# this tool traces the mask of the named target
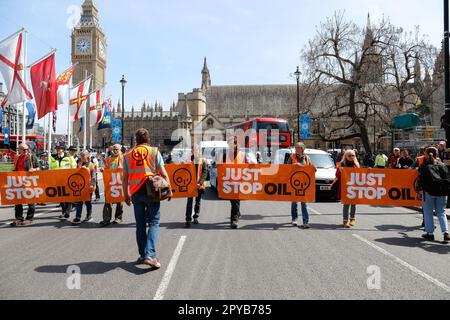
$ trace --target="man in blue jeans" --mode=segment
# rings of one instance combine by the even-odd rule
[[[147,265],[154,269],[159,269],[161,265],[156,256],[156,247],[159,233],[160,213],[160,202],[151,202],[147,195],[146,182],[149,177],[159,174],[164,177],[169,181],[167,173],[164,167],[164,161],[158,149],[150,146],[149,132],[145,129],[139,129],[136,133],[136,140],[137,146],[132,149],[125,155],[123,165],[124,172],[123,179],[123,188],[126,205],[130,206],[133,203],[136,222],[136,238],[139,254],[138,263]],[[146,222],[149,226],[148,235],[146,228]]]
[[[288,164],[296,165],[301,166],[307,166],[312,165],[309,157],[304,153],[305,149],[305,145],[301,142],[297,142],[295,146],[295,152],[288,158],[287,163]],[[302,217],[303,223],[299,228],[306,229],[310,229],[311,227],[309,224],[309,216],[307,208],[307,204],[301,201]],[[292,225],[295,226],[299,226],[298,219],[298,203],[294,201],[291,205],[291,209]]]

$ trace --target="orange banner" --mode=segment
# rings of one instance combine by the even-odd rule
[[[87,168],[72,169],[53,171],[19,172],[4,172],[0,173],[0,193],[2,205],[25,204],[70,202],[89,201],[91,197],[89,192],[90,182],[90,174]]]
[[[169,176],[171,183],[173,195],[173,198],[187,198],[196,197],[198,194],[196,186],[197,186],[197,181],[195,169],[195,164],[169,164],[164,166]],[[103,173],[103,177],[105,189],[105,197],[107,203],[116,203],[124,201],[122,186],[123,169],[106,169]]]
[[[341,186],[341,200],[343,204],[361,204],[387,206],[421,206],[422,202],[417,199],[417,195],[414,187],[418,179],[418,170],[373,169],[346,168],[342,171]]]
[[[315,169],[311,166],[281,165],[243,165],[221,164],[217,165],[218,173],[218,187],[219,197],[223,199],[256,200],[278,201],[301,202],[315,202]]]

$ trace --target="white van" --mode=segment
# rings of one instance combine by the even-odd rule
[[[324,195],[328,198],[334,198],[334,195],[331,194],[331,185],[335,178],[336,171],[336,167],[334,162],[330,154],[324,151],[315,149],[305,149],[305,154],[309,156],[313,165],[317,168],[316,176],[316,195]],[[277,150],[275,157],[276,164],[284,164],[287,156],[295,152],[296,149],[290,148],[288,149],[283,149]]]

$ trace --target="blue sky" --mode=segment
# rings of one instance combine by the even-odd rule
[[[178,92],[188,92],[200,86],[203,57],[207,57],[213,85],[258,84],[280,84],[295,83],[290,75],[300,63],[300,51],[314,35],[318,25],[339,10],[345,10],[345,18],[364,26],[369,12],[374,23],[383,16],[389,17],[392,23],[410,31],[419,24],[421,33],[428,35],[431,43],[439,47],[443,32],[443,1],[403,0],[241,0],[175,0],[160,1],[150,0],[97,0],[101,25],[107,36],[108,46],[107,93],[116,105],[121,93],[119,81],[123,73],[128,81],[126,89],[126,105],[129,110],[133,104],[139,110],[143,100],[153,103],[157,100],[166,108],[177,99]],[[70,66],[71,49],[70,30],[67,25],[71,18],[73,6],[80,6],[83,0],[0,0],[0,40],[24,26],[30,33],[28,43],[29,63],[39,59],[53,48],[57,48],[57,73]],[[65,133],[67,126],[67,110],[59,110],[58,132]]]

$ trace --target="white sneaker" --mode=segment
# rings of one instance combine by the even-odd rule
[[[292,219],[292,225],[294,226],[298,226],[298,219],[294,219],[293,221]]]

